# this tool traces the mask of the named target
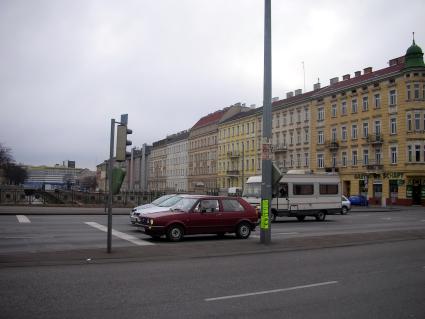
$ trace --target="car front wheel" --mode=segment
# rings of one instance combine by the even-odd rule
[[[249,224],[245,222],[238,225],[236,231],[236,236],[241,239],[246,239],[250,236],[251,230],[251,228]]]
[[[342,215],[344,215],[348,213],[348,210],[346,206],[343,206],[341,212]]]
[[[177,225],[173,225],[168,228],[167,233],[166,235],[168,240],[171,241],[175,242],[179,241],[183,238],[184,234],[183,229],[181,226]]]

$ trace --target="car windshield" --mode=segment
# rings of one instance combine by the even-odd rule
[[[261,183],[247,183],[245,186],[242,197],[260,197],[261,195]]]
[[[188,212],[193,206],[196,203],[197,199],[195,198],[182,198],[180,201],[170,208],[174,211],[179,211]]]
[[[152,204],[156,206],[157,206],[163,202],[174,196],[175,195],[164,195],[160,197],[155,200],[150,204]]]
[[[182,199],[183,198],[179,196],[175,196],[166,200],[157,206],[162,207],[170,207],[174,205]]]

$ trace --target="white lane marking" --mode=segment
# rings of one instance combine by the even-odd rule
[[[112,229],[112,235],[124,240],[126,240],[138,246],[156,245],[155,244],[142,240],[139,239],[131,235],[121,232]],[[85,224],[105,232],[107,232],[107,227],[102,225],[95,222],[85,222]]]
[[[281,235],[295,235],[300,233],[296,232],[283,232],[281,233],[272,233],[272,236]],[[258,235],[253,235],[250,237],[256,238],[260,238],[260,236]]]
[[[24,215],[16,215],[17,219],[18,219],[19,223],[31,223],[31,221]]]
[[[328,281],[330,282],[325,282],[306,285],[298,286],[287,288],[278,289],[249,293],[234,295],[225,296],[219,297],[209,298],[203,299],[206,301],[213,301],[229,299],[246,297],[250,296],[266,294],[274,293],[283,292],[294,290],[309,288],[328,285],[335,284],[339,282],[337,281]]]
[[[380,218],[383,220],[392,220],[392,218],[391,217],[388,217],[384,218]]]

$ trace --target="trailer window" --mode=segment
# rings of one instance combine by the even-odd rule
[[[314,193],[314,185],[312,184],[294,184],[293,187],[293,194],[296,195],[313,195]]]
[[[338,184],[320,184],[319,189],[320,195],[334,195],[338,194]]]

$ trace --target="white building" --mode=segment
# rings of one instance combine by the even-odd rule
[[[188,192],[188,141],[189,131],[183,131],[176,134],[167,137],[166,156],[166,184],[167,190],[171,190],[175,192]]]

